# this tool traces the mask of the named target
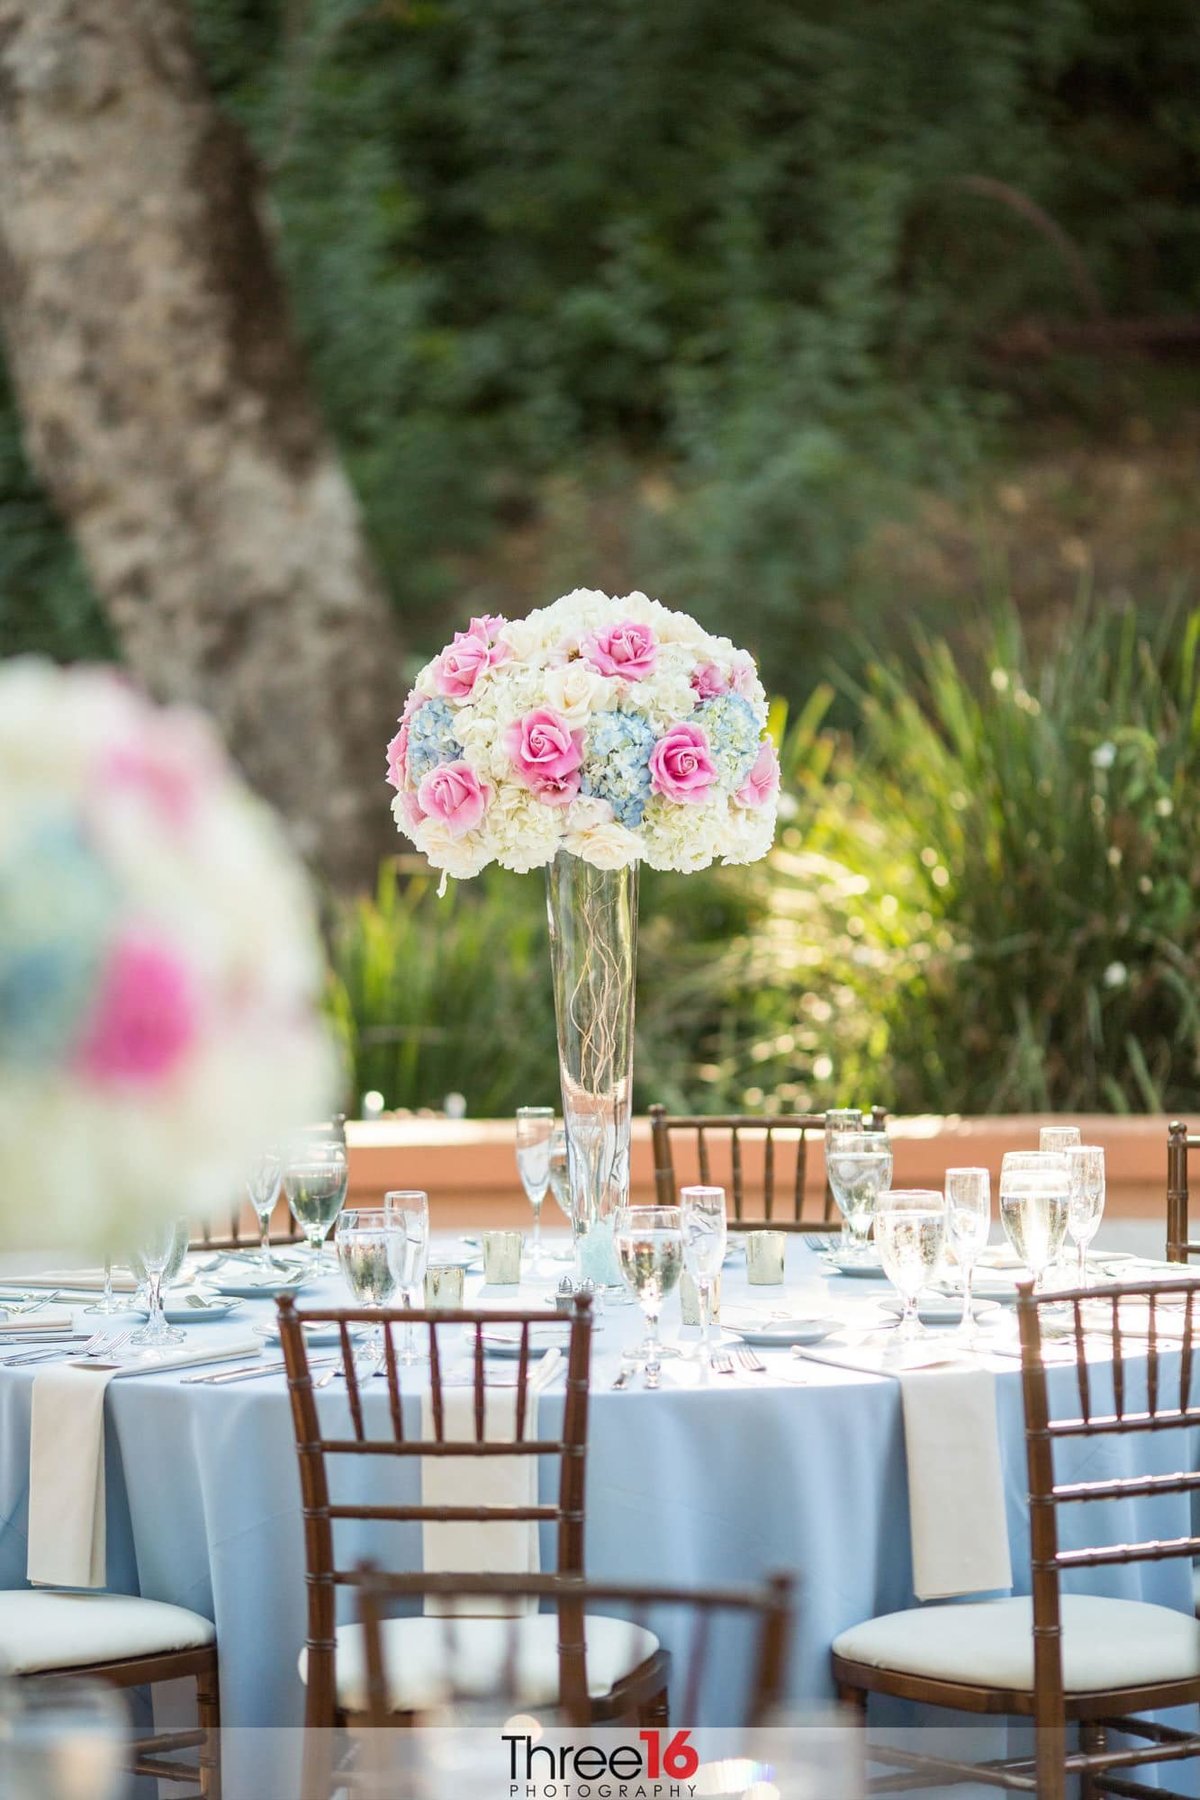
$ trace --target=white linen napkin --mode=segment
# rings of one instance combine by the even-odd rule
[[[423,1522],[423,1565],[425,1573],[539,1573],[538,1521],[444,1523],[428,1520]],[[421,1458],[421,1502],[427,1506],[459,1506],[464,1505],[529,1506],[538,1504],[538,1459],[524,1455],[481,1459],[462,1457]],[[490,1442],[514,1439],[516,1422],[516,1392],[512,1386],[488,1386],[485,1392],[484,1439]],[[467,1387],[443,1388],[443,1431],[447,1442],[475,1438],[474,1386]],[[560,1350],[550,1349],[529,1372],[524,1436],[536,1438],[539,1395],[553,1378],[562,1359]],[[475,1598],[468,1602],[470,1612],[509,1615],[537,1608]],[[422,1439],[435,1439],[431,1392],[422,1394]],[[434,1595],[426,1598],[425,1613],[442,1613],[446,1605]]]
[[[261,1339],[243,1335],[216,1348],[184,1345],[155,1360],[135,1363],[67,1362],[40,1368],[33,1382],[28,1515],[27,1577],[33,1584],[81,1588],[103,1588],[106,1580],[106,1535],[104,1440],[104,1400],[110,1379],[262,1352]]]
[[[107,1278],[103,1269],[85,1270],[47,1271],[34,1276],[22,1276],[15,1279],[15,1285],[25,1289],[61,1289],[73,1292],[102,1292]],[[132,1294],[137,1290],[138,1282],[129,1270],[115,1268],[112,1272],[112,1286],[115,1293]]]
[[[28,1314],[20,1313],[11,1317],[0,1307],[0,1337],[4,1338],[26,1334],[37,1335],[59,1331],[70,1333],[74,1316],[71,1310],[50,1306],[38,1308]]]
[[[999,1448],[994,1375],[985,1369],[900,1373],[909,1494],[914,1591],[920,1601],[1011,1588],[1013,1580]]]

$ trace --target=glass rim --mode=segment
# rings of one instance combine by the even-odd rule
[[[944,1194],[939,1190],[923,1188],[891,1188],[880,1194],[878,1198],[879,1205],[897,1201],[926,1203],[932,1209],[944,1209]]]
[[[695,1199],[699,1197],[712,1198],[719,1196],[724,1203],[726,1196],[726,1191],[724,1187],[712,1184],[695,1184],[680,1188],[679,1193],[681,1206],[691,1199]]]
[[[647,1203],[620,1208],[617,1212],[617,1229],[622,1220],[640,1220],[651,1214],[673,1214],[681,1219],[682,1207],[676,1204],[662,1205]]]
[[[558,1110],[552,1106],[523,1106],[515,1109],[515,1117],[555,1118]]]
[[[1002,1166],[1017,1169],[1034,1169],[1065,1161],[1070,1148],[1079,1148],[1083,1146],[1069,1146],[1059,1150],[1011,1150],[1003,1153]]]
[[[1105,1155],[1105,1147],[1101,1145],[1082,1144],[1069,1146],[1061,1153],[1067,1156],[1098,1155],[1102,1157]]]
[[[873,1144],[882,1144],[891,1147],[890,1134],[885,1130],[877,1130],[865,1127],[857,1131],[851,1130],[845,1131],[844,1135],[859,1140],[867,1141]],[[836,1130],[833,1135],[837,1135]]]
[[[424,1190],[389,1190],[384,1194],[384,1208],[366,1209],[361,1210],[386,1210],[387,1204],[394,1201],[423,1199],[428,1201],[428,1193]]]

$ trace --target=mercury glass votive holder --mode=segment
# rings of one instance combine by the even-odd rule
[[[746,1234],[746,1261],[748,1282],[752,1285],[783,1285],[784,1269],[787,1234],[773,1230],[754,1230]]]
[[[462,1310],[464,1301],[464,1271],[461,1266],[447,1265],[434,1265],[427,1269],[424,1284],[425,1303],[428,1309]]]
[[[490,1230],[482,1233],[482,1245],[485,1283],[496,1286],[514,1286],[519,1284],[523,1235],[519,1230]]]

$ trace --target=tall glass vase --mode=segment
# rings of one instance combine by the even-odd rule
[[[561,850],[547,870],[547,900],[564,1122],[567,1137],[577,1275],[600,1286],[622,1285],[613,1244],[614,1218],[629,1194],[632,1071],[637,914],[637,868],[602,870]]]

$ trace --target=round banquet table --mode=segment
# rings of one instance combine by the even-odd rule
[[[588,1472],[586,1559],[592,1577],[705,1585],[754,1581],[779,1568],[797,1571],[800,1583],[790,1678],[798,1702],[830,1697],[829,1645],[838,1632],[861,1619],[914,1604],[899,1382],[762,1350],[769,1372],[695,1380],[691,1364],[666,1362],[663,1387],[612,1389],[621,1350],[642,1335],[638,1309],[608,1303],[594,1341]],[[215,1619],[221,1660],[223,1724],[228,1727],[295,1727],[304,1717],[297,1658],[305,1637],[304,1549],[290,1410],[282,1374],[222,1387],[182,1383],[183,1370],[114,1380],[105,1399],[109,1587],[188,1607]],[[25,1583],[30,1397],[36,1370],[0,1369],[0,1582],[11,1588]],[[724,1304],[870,1313],[890,1291],[882,1282],[826,1280],[814,1253],[795,1237],[789,1241],[786,1288],[748,1288],[740,1261],[724,1270]],[[1014,1358],[997,1371],[997,1411],[1015,1587],[1029,1593],[1028,1528],[1019,1364]],[[1072,1575],[1067,1585],[1192,1610],[1190,1566],[1175,1560]],[[1178,1467],[1178,1445],[1159,1434],[1095,1441],[1081,1451],[1078,1473],[1135,1473]],[[1133,1503],[1119,1535],[1181,1536],[1190,1530],[1186,1496]],[[384,1525],[351,1546],[388,1567],[420,1566],[420,1528]],[[341,1278],[333,1272],[302,1290],[299,1305],[349,1303]],[[189,1328],[190,1344],[220,1344],[236,1327],[209,1320]],[[247,1301],[235,1313],[237,1333],[272,1316],[271,1302]],[[543,1427],[553,1430],[561,1415],[561,1379],[541,1397]],[[543,1306],[554,1282],[525,1280],[518,1301]],[[337,1380],[318,1396],[322,1409],[346,1408],[344,1385]],[[664,1336],[680,1336],[679,1301],[672,1296],[664,1312]],[[488,1302],[479,1277],[467,1275],[466,1305]],[[492,1290],[495,1304],[512,1306],[514,1290]],[[554,1470],[543,1469],[543,1498],[552,1498]],[[554,1566],[549,1535],[542,1545],[543,1567]],[[386,1474],[394,1498],[401,1478],[393,1464]],[[369,1397],[385,1409],[384,1382]],[[1066,1368],[1052,1371],[1052,1383],[1074,1377]]]

